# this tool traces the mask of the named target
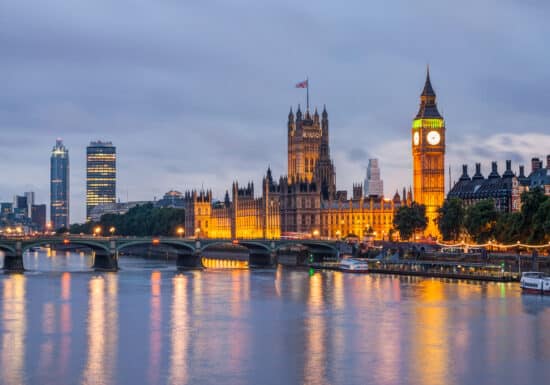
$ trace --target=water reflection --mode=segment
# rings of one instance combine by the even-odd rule
[[[171,317],[171,342],[169,383],[174,384],[186,384],[188,380],[187,353],[189,319],[187,309],[187,295],[186,291],[187,283],[187,276],[178,273],[172,280],[173,287]]]
[[[413,346],[410,356],[410,368],[411,376],[414,382],[427,385],[434,384],[453,384],[454,380],[449,371],[449,336],[447,307],[442,303],[446,300],[445,291],[445,284],[440,280],[427,280],[420,282],[420,295],[415,304],[415,321],[411,330]]]
[[[150,347],[149,368],[148,375],[150,384],[157,384],[161,382],[160,377],[160,371],[162,348],[162,303],[161,290],[162,276],[160,271],[152,271],[150,282],[151,280],[150,319]]]
[[[550,322],[550,299],[537,296],[521,296],[516,284],[500,284],[374,275],[361,275],[321,272],[310,277],[307,271],[284,268],[275,270],[211,270],[178,274],[173,272],[173,260],[162,265],[157,261],[139,260],[146,269],[124,269],[115,274],[34,272],[23,275],[0,275],[0,384],[113,384],[117,383],[182,384],[208,383],[255,384],[301,383],[306,384],[483,384],[546,383],[549,375],[550,337],[546,327]],[[47,262],[49,258],[39,255],[38,260]]]
[[[23,384],[26,382],[24,369],[25,361],[25,342],[27,322],[26,315],[26,277],[21,274],[11,275],[3,281],[2,322],[2,347],[0,367],[0,376],[9,384]]]
[[[115,377],[117,361],[118,335],[118,304],[117,300],[118,286],[118,277],[116,273],[109,273],[104,275],[93,277],[89,283],[88,339],[88,345],[87,362],[83,375],[82,384],[116,384]]]
[[[323,274],[314,274],[309,281],[309,295],[307,301],[307,313],[305,323],[305,331],[306,335],[305,350],[304,384],[322,384],[326,383],[326,371],[325,330],[326,329],[324,312],[323,279]]]
[[[65,271],[61,276],[61,299],[60,322],[60,330],[61,336],[59,356],[59,369],[60,377],[65,377],[68,375],[69,365],[69,360],[71,355],[72,329],[71,304],[71,274]]]

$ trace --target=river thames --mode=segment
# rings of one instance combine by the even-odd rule
[[[550,377],[550,298],[521,295],[517,283],[486,283],[405,277],[317,272],[310,277],[307,271],[282,268],[262,270],[217,270],[176,272],[174,260],[151,260],[121,257],[119,273],[95,273],[90,270],[91,260],[87,255],[59,253],[54,257],[36,251],[24,257],[27,274],[0,275],[0,334],[2,350],[0,354],[0,384],[434,384],[544,384]]]

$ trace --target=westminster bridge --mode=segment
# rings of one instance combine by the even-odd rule
[[[177,254],[176,263],[177,269],[198,269],[203,268],[202,255],[206,250],[227,245],[238,245],[248,250],[248,262],[250,266],[270,266],[276,263],[278,251],[286,248],[299,246],[308,250],[309,255],[331,255],[335,257],[339,255],[339,246],[340,242],[332,240],[304,239],[284,239],[280,240],[256,239],[197,239],[166,237],[102,237],[70,236],[45,236],[41,237],[0,238],[0,249],[4,254],[3,270],[7,272],[24,272],[23,253],[33,248],[47,246],[72,246],[90,249],[93,255],[93,269],[100,270],[114,271],[118,270],[118,261],[119,253],[131,248],[153,246],[163,246],[172,248]]]

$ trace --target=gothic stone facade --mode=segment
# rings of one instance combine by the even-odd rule
[[[227,191],[223,202],[213,202],[211,191],[193,191],[185,193],[186,223],[186,235],[191,236],[226,239],[279,238],[283,235],[292,236],[305,236],[338,238],[352,233],[361,237],[370,233],[377,239],[388,238],[392,227],[395,210],[404,204],[409,204],[412,199],[411,191],[405,198],[405,189],[401,198],[397,192],[392,200],[381,197],[364,197],[361,184],[354,185],[352,199],[347,199],[345,191],[336,192],[336,176],[334,166],[330,156],[328,114],[325,107],[320,117],[316,109],[312,116],[308,110],[303,115],[299,106],[295,116],[291,109],[288,118],[288,174],[275,182],[269,168],[262,182],[262,192],[260,197],[254,196],[254,184],[250,183],[244,188],[239,187],[237,181],[233,183],[231,195]]]

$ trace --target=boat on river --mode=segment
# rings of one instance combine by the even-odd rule
[[[550,276],[540,272],[524,272],[521,277],[520,284],[523,293],[538,294],[550,295]]]
[[[341,271],[346,272],[360,273],[364,273],[368,272],[368,265],[367,261],[360,260],[352,258],[343,258],[340,262],[338,266]]]

